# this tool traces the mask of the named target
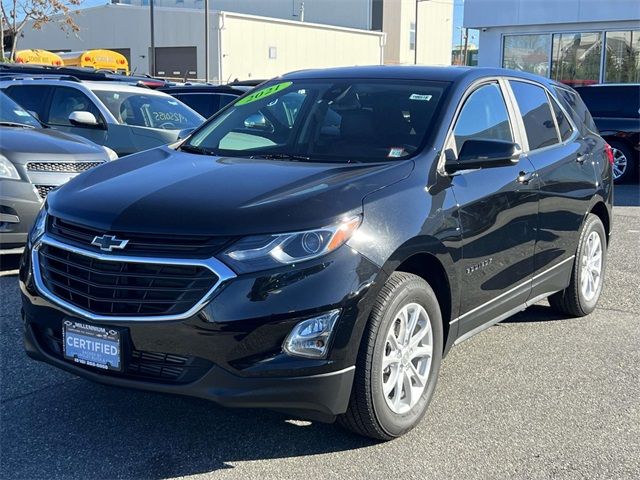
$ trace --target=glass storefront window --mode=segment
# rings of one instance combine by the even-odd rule
[[[602,39],[600,33],[591,32],[587,33],[565,33],[553,35],[551,78],[572,86],[588,85],[598,83],[600,78],[601,55],[602,49]]]
[[[635,83],[640,82],[640,30],[633,31],[606,32],[605,67],[605,83]]]
[[[509,35],[504,37],[503,54],[503,67],[521,71],[525,71],[543,76],[549,76],[549,57],[550,35],[546,34],[532,34],[528,35]]]

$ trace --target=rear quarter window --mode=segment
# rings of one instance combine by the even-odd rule
[[[46,85],[14,85],[16,86],[11,86],[4,90],[5,93],[26,110],[35,114],[41,120],[45,120],[44,109],[51,87]]]
[[[579,129],[584,127],[593,132],[599,132],[593,120],[591,113],[579,95],[573,90],[561,87],[554,87],[559,100],[568,112]]]

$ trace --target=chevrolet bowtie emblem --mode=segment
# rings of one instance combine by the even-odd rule
[[[91,244],[100,248],[101,250],[110,252],[115,249],[122,249],[128,244],[129,240],[125,240],[119,239],[112,235],[104,235],[100,236],[95,236],[91,243]]]

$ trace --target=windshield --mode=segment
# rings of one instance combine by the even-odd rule
[[[94,90],[95,94],[121,124],[171,130],[180,130],[194,128],[198,126],[204,121],[203,117],[179,101],[170,96],[165,95],[98,90]]]
[[[187,150],[227,156],[264,156],[268,158],[289,158],[293,160],[337,161],[342,162],[384,161],[403,158],[411,155],[421,147],[426,133],[430,129],[447,83],[397,80],[374,80],[322,79],[273,82],[242,98],[215,117],[182,146]]]
[[[5,94],[0,92],[0,123],[13,123],[37,128],[41,128],[41,124],[30,114]]]

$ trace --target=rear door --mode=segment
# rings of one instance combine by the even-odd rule
[[[596,147],[592,138],[584,136],[556,100],[541,85],[523,80],[510,80],[508,84],[513,94],[525,136],[523,146],[526,156],[537,170],[540,199],[534,265],[534,279],[531,298],[536,298],[564,288],[568,284],[581,226],[597,188],[595,172],[592,162],[592,153]]]
[[[531,284],[538,208],[535,171],[531,163],[525,156],[512,165],[463,172],[452,177],[452,188],[458,204],[463,237],[461,283],[461,314],[459,318],[459,336],[470,334],[523,304],[529,296]],[[506,100],[502,84],[495,80],[476,87],[464,102],[447,145],[448,154],[455,157],[465,141],[471,139],[499,140],[519,143],[520,132],[514,122],[514,112]]]

